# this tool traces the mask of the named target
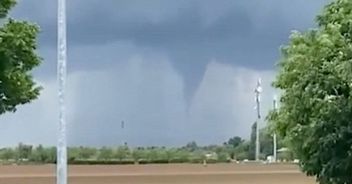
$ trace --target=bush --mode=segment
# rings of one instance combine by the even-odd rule
[[[71,160],[70,159],[69,164],[76,165],[130,165],[134,164],[134,161],[132,160]]]
[[[186,158],[172,158],[174,159],[170,159],[169,163],[186,163],[190,162],[190,159]]]

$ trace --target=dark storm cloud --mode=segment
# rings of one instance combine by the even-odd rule
[[[263,1],[259,0],[247,1],[237,1],[225,0],[221,1],[209,0],[170,1],[154,0],[149,1],[135,0],[106,0],[102,1],[92,0],[69,0],[68,5],[68,40],[70,47],[78,47],[82,45],[93,45],[98,46],[119,41],[129,41],[138,47],[147,48],[168,55],[175,68],[183,75],[187,84],[186,94],[189,99],[203,76],[206,64],[215,58],[220,62],[257,69],[272,69],[279,56],[279,47],[286,42],[291,29],[303,29],[313,26],[313,19],[327,0],[306,1],[274,0]],[[40,39],[42,47],[55,47],[56,39],[56,4],[51,1],[28,1],[21,0],[14,15],[36,21],[42,26],[42,33]],[[73,66],[73,70],[83,67],[88,69],[96,66],[96,61],[87,61],[77,60]],[[99,64],[106,66],[116,61],[107,54],[106,57],[111,59]]]
[[[118,41],[130,41],[139,46],[160,49],[172,55],[184,57],[174,63],[187,62],[188,57],[193,59],[200,55],[205,55],[209,58],[222,56],[222,60],[251,67],[255,65],[260,68],[271,68],[277,54],[278,47],[286,41],[291,29],[301,29],[314,25],[312,21],[324,1],[305,1],[273,0],[262,2],[258,0],[252,1],[216,1],[212,0],[170,1],[126,1],[106,0],[102,1],[90,0],[70,0],[68,4],[68,32],[70,45],[84,44],[97,45]],[[19,6],[14,14],[20,17],[32,18],[42,26],[41,44],[55,46],[56,40],[56,23],[55,19],[56,3],[37,1],[20,1]],[[192,58],[187,52],[182,56],[182,50],[190,50],[195,51]],[[260,54],[266,61],[261,63],[254,55]],[[270,49],[270,54],[263,55],[262,49]],[[214,19],[211,24],[206,25],[207,19]],[[225,12],[213,15],[213,11]],[[237,55],[246,55],[241,57]],[[152,9],[147,11],[144,9]]]
[[[263,77],[263,115],[270,108],[272,96],[275,91],[269,87],[275,73],[273,65],[279,56],[279,47],[286,42],[292,29],[304,30],[314,26],[314,17],[328,0],[176,0],[67,0],[68,6],[68,93],[67,101],[69,129],[69,143],[77,145],[115,145],[126,139],[133,145],[180,145],[192,140],[205,144],[222,142],[232,135],[248,136],[254,116],[253,88],[258,77]],[[45,62],[36,71],[36,77],[44,87],[43,93],[37,101],[28,105],[21,107],[15,115],[9,114],[0,117],[4,125],[0,131],[4,138],[0,140],[1,145],[14,144],[22,140],[35,143],[55,144],[55,124],[57,120],[57,107],[55,73],[56,75],[56,0],[20,0],[12,13],[14,17],[37,22],[42,30],[39,40],[39,51]],[[121,119],[126,121],[125,136],[120,128]]]

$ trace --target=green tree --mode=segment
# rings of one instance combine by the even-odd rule
[[[56,147],[48,147],[50,148],[45,148],[45,152],[48,157],[46,162],[49,163],[56,163],[57,159],[57,154],[56,154],[57,152]]]
[[[71,161],[82,159],[80,157],[80,154],[81,150],[79,148],[75,147],[69,147],[67,151],[68,153],[68,160]]]
[[[352,23],[352,0],[336,0],[326,6],[322,14],[317,17],[318,28],[303,33],[295,32],[291,35],[289,44],[282,49],[282,58],[279,64],[279,72],[273,85],[283,91],[280,100],[281,104],[278,112],[272,112],[268,118],[273,121],[273,126],[283,136],[288,138],[290,148],[300,160],[301,168],[309,175],[316,176],[318,181],[322,184],[352,184],[352,167],[352,98]]]
[[[134,148],[131,154],[132,157],[135,162],[137,162],[142,159],[146,159],[146,154],[147,154],[145,150],[142,148],[136,148],[135,150]]]
[[[161,159],[161,155],[162,153],[160,151],[161,149],[154,147],[153,148],[149,148],[146,155],[147,156],[147,160],[150,161],[155,161]]]
[[[126,158],[130,157],[131,154],[129,148],[126,146],[119,146],[114,154],[114,157],[120,160],[120,161],[124,159],[128,159]]]
[[[234,137],[229,139],[225,144],[225,145],[229,145],[233,147],[234,148],[235,148],[244,142],[244,141],[241,137],[237,136]]]
[[[16,1],[14,0],[2,0],[0,3],[0,18],[5,18],[7,16],[8,12],[16,3]]]
[[[99,152],[98,159],[101,160],[111,160],[113,157],[113,150],[110,148],[104,147],[100,149]]]
[[[70,147],[68,150],[68,156],[69,160],[86,160],[90,159],[98,157],[97,156],[97,152],[98,152],[96,148],[94,148],[79,146],[81,147]]]
[[[15,112],[17,105],[28,103],[38,97],[40,89],[33,80],[31,72],[34,68],[40,64],[41,58],[37,55],[36,50],[37,46],[36,39],[39,29],[37,25],[24,21],[17,21],[6,17],[8,12],[15,4],[15,0],[0,0],[0,21],[5,23],[0,28],[0,114],[7,112]]]
[[[186,144],[185,149],[192,152],[198,149],[198,146],[196,142],[194,141],[187,143],[187,146]]]
[[[250,148],[251,142],[249,141],[245,141],[234,149],[234,155],[233,159],[240,160],[249,159],[250,157]],[[254,155],[253,153],[253,157],[254,159]]]
[[[19,143],[18,147],[17,148],[18,159],[22,160],[23,159],[29,159],[32,153],[32,145],[26,145],[22,143]]]
[[[55,163],[56,161],[56,147],[48,147],[46,148],[41,145],[38,145],[36,148],[32,149],[32,151],[29,157],[29,160],[38,163]]]
[[[245,140],[238,136],[234,136],[236,137],[230,138],[226,143],[225,141],[224,146],[225,148],[227,153],[231,159],[237,159],[235,158],[237,153],[235,152],[237,148],[238,147],[242,145],[245,141]]]
[[[174,159],[176,154],[177,154],[177,149],[173,148],[166,150],[166,157],[169,163],[172,159]]]
[[[1,149],[0,152],[0,160],[4,160],[7,161],[11,159],[15,159],[16,155],[14,150],[10,148],[3,148],[5,149]]]
[[[271,133],[268,128],[264,128],[260,130],[260,148],[261,154],[264,159],[266,159],[267,156],[272,155],[273,155],[273,137]]]
[[[231,156],[228,151],[226,147],[224,146],[217,146],[214,150],[214,151],[217,155],[217,161],[222,162],[227,162]]]
[[[32,153],[30,157],[30,160],[35,162],[44,163],[48,162],[49,158],[49,155],[47,150],[41,145],[39,145],[39,146],[32,150]]]
[[[81,146],[80,148],[79,146],[79,152],[78,156],[80,160],[81,159],[85,160],[90,159],[97,155],[97,149],[95,148],[85,147]]]
[[[173,160],[176,160],[181,162],[185,162],[189,161],[190,155],[191,155],[190,152],[184,149],[177,149],[175,153],[174,152],[174,156]]]

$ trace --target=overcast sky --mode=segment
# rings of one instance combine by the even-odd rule
[[[254,98],[253,90],[258,77],[262,77],[264,89],[262,102],[264,116],[270,107],[275,90],[269,86],[275,75],[275,64],[279,58],[279,47],[287,42],[291,30],[303,31],[315,26],[314,17],[329,0],[264,0],[116,0],[68,0],[68,84],[67,88],[68,128],[68,141],[70,145],[86,145],[95,146],[120,144],[125,141],[134,146],[141,145],[164,145],[169,146],[182,145],[194,140],[201,144],[210,144],[221,143],[233,136],[249,137],[251,124],[255,121]],[[56,134],[58,119],[56,71],[56,1],[48,0],[20,0],[11,13],[12,17],[33,21],[40,25],[42,31],[39,36],[39,53],[44,59],[43,63],[35,72],[35,78],[44,88],[39,99],[32,103],[19,108],[16,114],[1,115],[0,144],[6,146],[20,142],[50,145],[56,144]],[[121,121],[125,121],[125,128],[121,130]]]

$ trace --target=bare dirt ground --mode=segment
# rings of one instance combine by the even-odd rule
[[[270,165],[248,164],[218,164],[205,166],[194,164],[170,164],[166,165],[139,165],[117,166],[69,166],[69,183],[72,184],[315,184],[314,179],[301,174],[297,167],[293,165]],[[55,184],[55,165],[43,165],[41,166],[0,166],[0,184]]]

